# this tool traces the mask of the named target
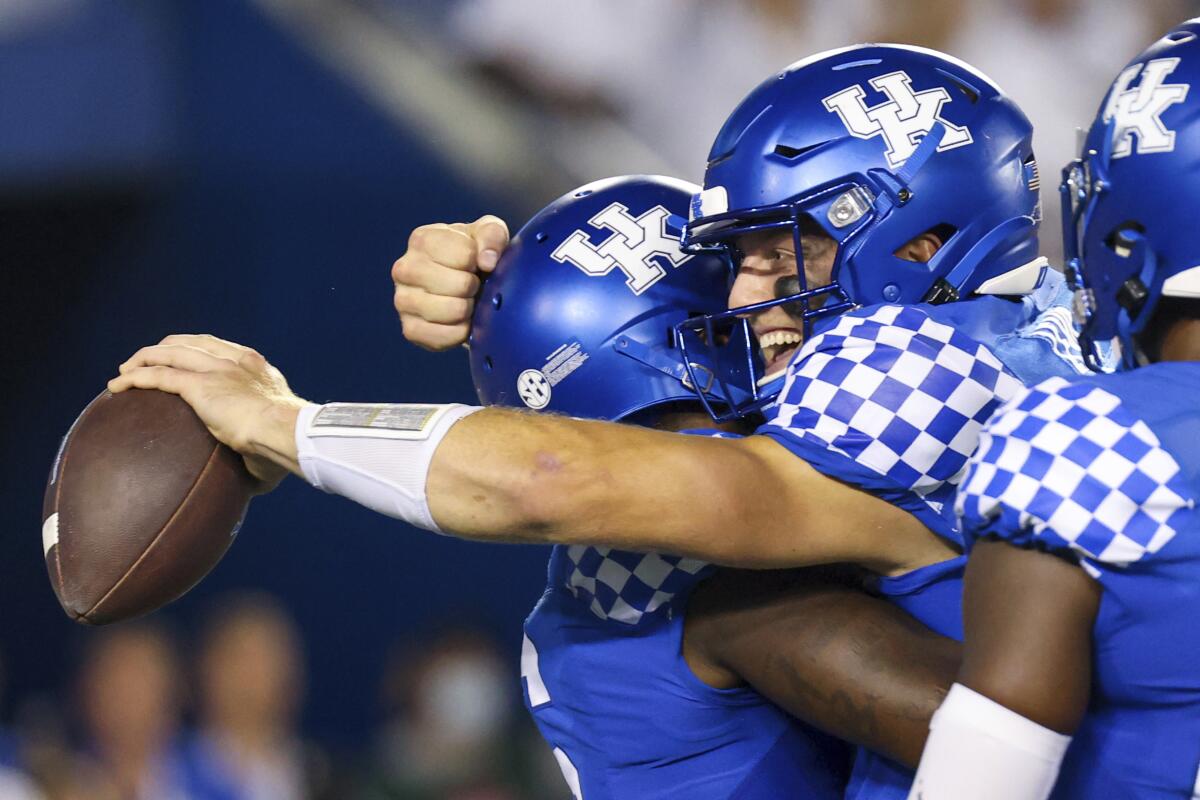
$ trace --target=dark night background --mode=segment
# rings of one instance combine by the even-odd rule
[[[50,589],[41,548],[42,493],[61,435],[129,355],[169,333],[208,333],[253,346],[282,370],[297,393],[314,401],[474,402],[465,351],[431,354],[404,343],[392,302],[391,266],[416,225],[499,214],[515,229],[537,209],[580,184],[621,173],[661,173],[698,182],[713,135],[747,91],[788,63],[818,51],[862,41],[906,42],[952,52],[992,76],[1031,115],[1043,175],[1053,176],[1076,152],[1074,128],[1089,123],[1110,80],[1125,60],[1174,23],[1200,12],[1200,0],[843,0],[657,0],[648,14],[646,0],[0,0],[0,309],[4,378],[0,399],[0,800],[15,800],[8,777],[29,777],[21,800],[163,800],[169,793],[148,779],[193,741],[217,742],[233,753],[226,778],[249,764],[296,780],[288,791],[170,794],[188,800],[561,800],[568,787],[519,704],[520,624],[544,588],[547,548],[474,544],[415,530],[289,478],[275,493],[254,500],[238,539],[224,559],[190,594],[149,618],[162,663],[137,640],[137,624],[94,630],[70,622]],[[273,657],[246,646],[205,673],[216,630],[241,630],[215,612],[247,589],[266,593],[277,623],[299,635],[307,678],[297,726],[286,701],[274,707],[275,740],[252,754],[210,702],[220,695],[201,675],[245,677]],[[152,747],[124,748],[139,769],[119,769],[90,700],[111,700],[104,712],[136,729],[145,720],[122,712],[147,696],[143,717],[169,719],[169,731],[151,730]],[[1043,255],[1059,259],[1057,180],[1043,180]],[[275,675],[247,693],[259,700],[292,692],[292,683]],[[123,632],[125,648],[107,662],[96,654]],[[295,649],[272,643],[280,660],[300,663]],[[470,758],[461,755],[464,728],[479,746]],[[145,688],[157,668],[168,687]],[[312,749],[319,758],[277,758]],[[100,793],[96,774],[118,789]],[[171,679],[183,689],[181,717]]]
[[[172,332],[208,332],[256,347],[284,371],[296,392],[312,400],[473,401],[464,353],[429,354],[404,343],[391,303],[390,268],[416,224],[510,211],[499,199],[474,190],[413,135],[406,135],[245,3],[234,0],[92,4],[69,22],[0,47],[0,247],[5,354],[2,569],[0,646],[7,673],[7,714],[21,697],[66,692],[80,649],[92,632],[67,620],[50,591],[39,542],[43,488],[59,437],[131,352]],[[469,544],[417,531],[289,479],[277,492],[254,501],[238,539],[222,563],[190,594],[160,614],[185,631],[210,599],[233,588],[259,587],[281,597],[304,631],[310,676],[304,728],[333,747],[361,745],[375,706],[380,667],[389,647],[443,624],[477,624],[493,632],[514,660],[520,643],[519,623],[542,590],[546,552],[538,548]]]

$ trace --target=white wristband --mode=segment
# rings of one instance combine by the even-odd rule
[[[481,407],[461,405],[331,403],[324,405],[310,404],[299,411],[295,433],[299,464],[306,479],[314,486],[327,492],[338,494],[385,515],[398,518],[418,527],[441,533],[430,513],[425,490],[430,464],[440,441],[457,421],[477,411]]]
[[[909,798],[924,800],[1045,800],[1052,790],[1071,737],[1057,733],[956,682],[931,721],[929,735]]]

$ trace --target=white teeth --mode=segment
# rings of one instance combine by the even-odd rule
[[[792,344],[797,344],[802,341],[802,337],[799,332],[786,330],[775,330],[758,337],[758,343],[760,348],[764,348]]]

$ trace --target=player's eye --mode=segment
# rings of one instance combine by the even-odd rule
[[[829,248],[829,244],[825,242],[805,242],[802,247],[802,254],[805,260],[815,260],[824,256],[827,252]]]

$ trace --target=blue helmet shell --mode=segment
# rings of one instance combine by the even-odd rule
[[[513,238],[492,274],[486,279],[474,315],[469,343],[471,372],[481,403],[541,409],[582,417],[617,420],[661,404],[699,399],[675,341],[674,326],[690,316],[725,310],[727,303],[727,276],[724,261],[711,255],[685,255],[678,245],[695,185],[667,177],[636,175],[595,181],[562,196],[530,219]],[[706,363],[696,363],[692,370],[705,390],[715,381]]]
[[[1093,369],[1102,369],[1101,348],[1111,343],[1119,349],[1121,367],[1130,369],[1143,360],[1137,341],[1164,296],[1200,297],[1200,229],[1195,216],[1200,204],[1200,98],[1193,89],[1200,81],[1200,18],[1178,25],[1131,61],[1109,89],[1087,134],[1080,157],[1065,168],[1061,189],[1068,274],[1076,288],[1076,313],[1082,329],[1083,351]]]
[[[1030,290],[1038,267],[1039,175],[1032,149],[1032,126],[1019,107],[986,76],[962,62],[932,50],[902,45],[865,44],[820,54],[794,64],[760,84],[726,120],[710,152],[703,191],[694,198],[684,246],[692,253],[713,247],[731,252],[737,236],[764,229],[791,229],[799,255],[800,220],[811,220],[837,242],[838,250],[829,285],[806,287],[803,266],[799,269],[800,292],[763,305],[728,311],[726,319],[782,303],[803,302],[806,336],[813,320],[854,307],[883,303],[946,302],[977,292],[1016,293],[1014,275],[1027,276]],[[904,244],[927,232],[936,232],[944,244],[927,264],[894,255]],[[754,407],[765,405],[772,395],[758,390]],[[700,320],[684,328],[701,331]]]

